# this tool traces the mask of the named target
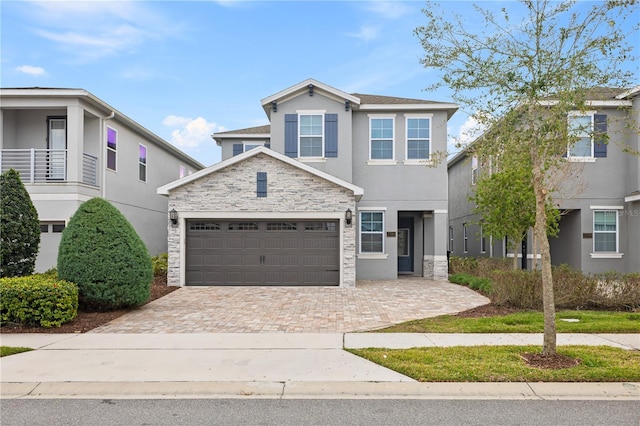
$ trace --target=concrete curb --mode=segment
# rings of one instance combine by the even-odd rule
[[[2,383],[1,399],[46,399],[67,398],[90,399],[211,399],[238,398],[269,399],[473,399],[484,400],[491,399],[514,400],[638,400],[640,396],[640,383],[438,383],[358,382],[47,382],[35,383]]]

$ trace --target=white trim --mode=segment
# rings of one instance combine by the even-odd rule
[[[225,139],[229,138],[248,139],[254,138],[259,139],[270,139],[270,133],[251,134],[247,133],[215,133],[210,136],[214,139]]]
[[[368,104],[360,105],[360,110],[396,110],[400,111],[405,110],[429,110],[436,111],[440,110],[445,111],[449,109],[453,109],[457,110],[460,106],[456,104],[444,103],[438,103],[430,104],[420,103],[418,104]]]
[[[148,180],[148,149],[146,145],[141,143],[139,143],[138,156],[138,181],[146,184]],[[145,155],[145,163],[140,162],[140,147],[144,147]],[[145,174],[145,180],[141,180],[140,177],[140,166],[144,166]]]
[[[310,78],[305,80],[279,92],[261,100],[261,105],[264,107],[268,106],[273,101],[277,101],[302,89],[307,89],[309,84],[313,84],[314,88],[314,93],[316,88],[321,89],[340,98],[347,100],[354,104],[359,105],[360,103],[360,99],[352,95]]]
[[[96,198],[93,196],[77,193],[65,194],[39,193],[29,193],[30,197],[32,201],[78,201],[82,202],[90,200],[92,198]],[[44,185],[50,185],[49,183]]]
[[[637,195],[632,195],[625,197],[624,201],[628,203],[631,202],[640,201],[640,194],[635,194]]]
[[[387,216],[386,208],[377,209],[371,208],[365,208],[361,209],[357,208],[357,231],[356,235],[357,241],[357,254],[360,255],[369,256],[369,258],[382,258],[378,256],[388,256],[388,253],[386,251],[387,246],[386,241],[387,235],[386,237],[387,228],[386,224]],[[383,228],[381,232],[382,238],[382,252],[362,252],[362,227],[361,229],[362,221],[362,214],[366,212],[371,213],[376,213],[380,212],[383,213],[382,220]],[[376,234],[379,232],[369,232]]]
[[[405,160],[404,164],[408,165],[412,165],[427,164],[432,162],[432,152],[433,140],[432,136],[433,120],[433,114],[404,114],[405,118],[405,132],[404,155]],[[408,158],[408,144],[410,139],[408,134],[409,130],[408,121],[411,119],[429,119],[429,128],[428,143],[429,147],[428,158],[420,159],[421,158],[411,159]],[[414,139],[420,139],[418,138],[411,138]]]
[[[260,154],[264,154],[281,161],[296,168],[300,169],[340,186],[353,191],[357,202],[364,194],[364,189],[304,163],[286,156],[275,151],[264,147],[258,147],[247,152],[237,155],[180,179],[169,183],[158,188],[157,193],[161,195],[169,195],[170,191],[208,175],[216,172],[224,168]]]
[[[387,207],[369,207],[363,206],[361,207],[357,207],[357,210],[360,211],[387,211]]]
[[[312,110],[296,110],[296,113],[299,115],[322,115],[326,114],[326,110],[325,109],[319,110],[321,109],[316,110],[314,109]]]
[[[258,141],[254,142],[250,141],[242,141],[243,148],[243,152],[245,152],[247,151],[246,146],[253,146],[255,147],[250,149],[252,149],[256,148],[260,146],[264,146],[265,142],[263,141]]]
[[[623,257],[623,253],[603,252],[597,252],[593,253],[590,253],[590,257],[594,259],[620,259]]]
[[[397,165],[398,162],[395,160],[368,160],[366,164],[372,166],[386,166]]]
[[[412,159],[410,160],[404,160],[403,163],[405,165],[412,166],[417,165],[426,166],[433,165],[433,161],[432,160],[420,159]]]
[[[324,157],[297,157],[297,160],[304,163],[325,163],[328,159]]]
[[[595,210],[623,210],[624,208],[624,206],[592,206],[594,205],[590,206],[590,209]]]
[[[432,211],[434,212],[432,213],[437,214],[447,214],[448,212],[448,210],[446,209],[437,209]]]
[[[297,110],[298,117],[297,124],[298,128],[297,129],[298,138],[297,139],[297,156],[298,160],[303,159],[314,161],[322,159],[325,152],[325,118],[326,110]],[[320,128],[321,132],[319,136],[320,136],[321,140],[321,156],[301,156],[301,138],[317,138],[319,135],[303,135],[300,129],[302,125],[301,120],[301,116],[320,116],[321,118]]]
[[[359,253],[355,256],[360,260],[383,260],[388,258],[388,254],[384,253]]]
[[[570,162],[583,163],[594,163],[597,161],[597,157],[581,157],[567,156],[567,160]],[[593,148],[593,143],[592,145],[592,150]]]
[[[595,231],[595,226],[596,222],[595,217],[596,212],[610,212],[622,209],[620,206],[620,209],[612,208],[608,208],[594,209],[592,212],[592,247],[593,253],[604,253],[612,255],[619,253],[620,247],[619,243],[620,231],[620,226],[619,215],[616,211],[615,216],[616,221],[615,238],[615,252],[598,252],[595,250],[596,240],[596,234],[612,234],[612,231]]]
[[[630,97],[639,93],[640,91],[640,85],[638,85],[620,94],[615,97],[617,99],[624,99]]]

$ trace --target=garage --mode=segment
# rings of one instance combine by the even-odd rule
[[[240,220],[191,219],[186,221],[186,271],[185,284],[193,286],[228,286],[251,285],[274,286],[338,286],[340,282],[340,251],[339,222],[334,220]]]

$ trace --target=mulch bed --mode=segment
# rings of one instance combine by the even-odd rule
[[[24,326],[16,324],[8,324],[0,327],[0,333],[84,333],[107,323],[114,319],[123,315],[135,308],[128,308],[119,310],[106,312],[88,312],[78,311],[77,315],[75,319],[58,327],[53,327],[49,328]],[[171,286],[167,286],[166,277],[159,276],[154,278],[151,288],[151,292],[150,297],[147,303],[162,297],[178,289],[180,287]]]
[[[520,356],[528,366],[543,369],[559,369],[570,368],[579,365],[581,361],[580,359],[574,358],[561,354],[547,355],[540,353],[522,353]]]

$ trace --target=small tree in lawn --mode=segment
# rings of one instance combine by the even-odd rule
[[[150,298],[150,288],[153,276],[153,269],[151,259],[146,247],[131,225],[117,209],[104,199],[95,198],[81,204],[63,232],[59,248],[57,268],[59,278],[77,284],[79,292],[79,305],[82,309],[104,311],[143,304]]]
[[[29,195],[21,180],[18,172],[12,169],[0,175],[0,277],[10,277],[30,275],[34,270],[40,242],[40,231],[38,215]]]
[[[637,41],[637,22],[631,34],[626,34],[622,24],[627,18],[637,16],[638,11],[635,0],[608,0],[597,2],[522,0],[507,3],[495,14],[489,10],[474,5],[475,14],[466,10],[464,17],[445,11],[435,2],[428,2],[423,12],[428,21],[415,31],[424,48],[423,65],[441,71],[443,79],[431,87],[447,86],[454,91],[454,98],[473,112],[483,128],[491,129],[493,137],[484,139],[478,148],[486,157],[499,156],[508,163],[527,158],[535,201],[534,236],[539,245],[543,288],[544,323],[543,355],[556,355],[555,309],[548,230],[548,205],[553,203],[553,193],[562,185],[557,172],[572,166],[563,159],[563,154],[579,139],[567,129],[569,111],[588,111],[587,96],[589,89],[598,86],[627,87],[633,72],[623,70],[624,63],[633,63],[631,42]]]
[[[469,201],[475,204],[474,213],[481,217],[483,233],[499,240],[507,239],[509,249],[514,250],[514,269],[518,269],[517,249],[535,223],[535,196],[531,182],[531,173],[530,164],[524,159],[514,164],[500,164],[500,158],[494,158],[483,161],[486,170],[478,176],[473,195],[469,197]],[[557,235],[560,214],[552,205],[547,204],[548,235]]]

